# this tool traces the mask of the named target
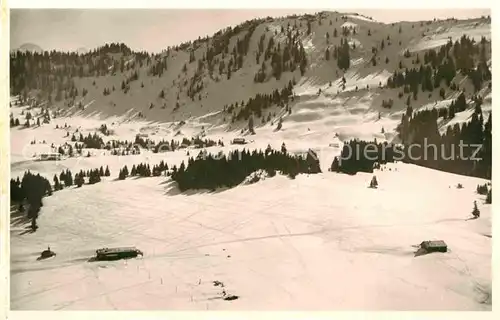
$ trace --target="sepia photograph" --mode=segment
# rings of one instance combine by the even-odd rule
[[[9,114],[10,208],[9,297],[11,311],[45,310],[210,311],[492,311],[492,25],[490,8],[403,9],[338,9],[333,8],[219,9],[117,8],[10,8],[9,13]]]

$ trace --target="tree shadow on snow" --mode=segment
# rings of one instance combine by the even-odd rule
[[[23,125],[21,126],[23,127],[18,127],[18,130],[22,130],[33,129],[36,127],[30,126],[31,127],[27,127]]]
[[[35,233],[37,231],[32,228],[30,227],[32,226],[27,226],[29,227],[25,227],[24,232],[23,230],[20,234],[19,232],[19,235],[23,235]]]
[[[138,259],[137,257],[120,257],[105,259],[99,259],[95,256],[93,256],[89,258],[83,258],[76,260],[76,259],[73,261],[85,261],[90,263],[95,262],[113,262],[125,260],[129,260]],[[139,259],[141,259],[140,257]]]
[[[127,179],[121,179],[118,177],[115,178],[110,181],[114,181],[113,182],[117,181],[134,180],[134,181],[136,180],[148,178],[150,177],[136,176],[130,176],[130,175],[125,178]],[[152,175],[151,177],[153,177]]]
[[[160,185],[164,185],[169,184],[173,182],[172,180],[167,178],[167,179],[162,180],[160,183]]]
[[[17,204],[11,204],[10,209],[10,226],[13,227],[21,227],[31,223],[31,218],[30,220],[27,216],[26,208],[25,207],[25,212],[20,212],[19,209],[19,205]]]
[[[176,182],[174,181],[166,181],[168,182],[163,182],[160,184],[166,184],[165,190],[166,189],[165,195],[174,196],[181,195],[185,195],[189,196],[193,195],[210,194],[217,194],[225,191],[229,189],[227,188],[219,188],[215,190],[211,190],[203,189],[195,190],[191,189],[186,191],[181,191],[178,187]]]
[[[148,177],[138,176],[135,176],[131,177],[127,177],[129,178],[127,179],[136,180],[147,178],[154,178],[155,176]]]

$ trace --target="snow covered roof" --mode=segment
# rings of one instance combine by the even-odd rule
[[[425,241],[420,244],[424,247],[430,248],[447,247],[446,243],[442,240],[436,240],[432,241]]]
[[[98,249],[96,252],[100,254],[123,253],[121,252],[136,252],[138,249],[134,247],[120,247],[116,248],[106,248]]]

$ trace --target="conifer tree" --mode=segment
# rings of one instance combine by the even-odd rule
[[[65,175],[65,186],[69,186],[68,187],[73,185],[73,179],[72,174],[68,168]]]
[[[248,129],[250,133],[251,134],[255,134],[254,127],[254,120],[253,115],[250,115],[248,123]]]
[[[472,214],[474,217],[475,218],[479,218],[480,216],[480,212],[478,208],[477,209],[477,204],[475,200],[474,203],[474,207],[472,213]]]
[[[57,176],[58,175],[54,175],[53,182],[54,180],[54,190],[57,191],[62,189],[62,186],[61,188],[59,180]]]
[[[284,154],[288,153],[287,152],[287,150],[284,142],[283,141],[281,148],[281,152]]]
[[[98,169],[95,169],[95,175],[94,173],[96,181],[97,182],[101,182],[101,177],[100,173]]]
[[[338,157],[334,157],[334,161],[333,159],[330,169],[331,172],[340,172],[340,166]]]
[[[277,131],[281,130],[283,121],[281,117],[278,122],[278,124],[276,130],[279,130]]]
[[[484,185],[478,185],[476,189],[476,192],[481,195],[486,195],[488,192],[488,188],[486,184]]]
[[[84,179],[81,174],[77,173],[75,175],[75,180],[74,178],[75,183],[79,189],[84,183]]]

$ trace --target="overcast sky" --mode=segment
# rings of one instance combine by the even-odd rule
[[[232,26],[249,19],[268,16],[284,16],[290,14],[314,13],[322,9],[260,9],[233,9],[229,10],[211,9],[107,9],[12,9],[10,17],[10,42],[11,48],[16,48],[25,43],[34,43],[46,50],[75,50],[82,47],[91,49],[110,42],[123,42],[133,49],[158,52],[170,45],[175,45],[184,41],[196,39],[200,36],[211,35],[215,32],[228,26]],[[357,12],[371,17],[375,20],[383,22],[428,20],[435,18],[468,18],[491,14],[490,9],[391,9],[367,9],[359,10],[339,9],[340,12]]]

